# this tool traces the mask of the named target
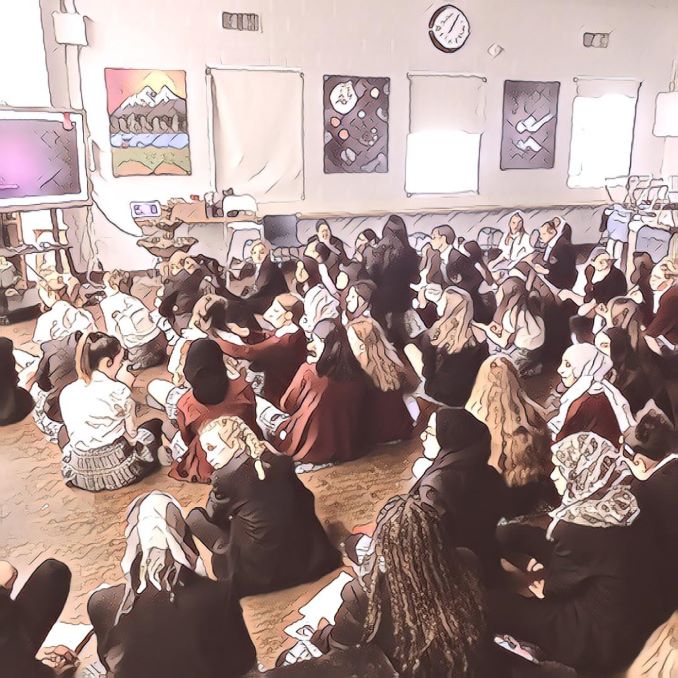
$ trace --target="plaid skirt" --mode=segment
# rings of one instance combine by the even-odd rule
[[[132,370],[141,370],[162,364],[167,357],[167,339],[160,331],[157,336],[150,341],[140,346],[128,349],[128,357]]]
[[[160,444],[160,434],[143,427],[137,431],[137,442],[133,445],[124,436],[109,445],[84,451],[75,449],[69,445],[64,448],[61,467],[64,480],[67,485],[93,492],[105,490],[117,490],[137,482],[149,474],[157,465],[157,455]]]

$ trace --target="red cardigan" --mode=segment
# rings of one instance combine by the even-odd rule
[[[678,344],[678,285],[674,285],[664,293],[660,299],[656,315],[652,321],[646,329],[645,334],[652,337],[664,336],[667,340],[673,344]]]
[[[318,375],[315,365],[304,363],[299,369],[293,381],[281,401],[281,408],[291,415],[279,428],[276,434],[275,448],[298,461],[316,464],[344,461],[361,457],[368,449],[365,431],[365,407],[368,387],[362,377],[352,381],[336,381]]]
[[[618,421],[610,402],[604,393],[592,394],[585,393],[571,404],[562,427],[554,442],[558,442],[571,435],[583,432],[592,432],[610,441],[613,445],[618,446],[621,433]]]
[[[253,370],[264,373],[264,383],[262,391],[262,396],[274,405],[279,406],[281,398],[290,385],[300,366],[305,362],[307,355],[307,341],[304,332],[297,328],[296,332],[277,336],[273,333],[268,334],[263,340],[253,344],[237,345],[221,339],[215,339],[225,354],[234,358],[251,361]]]
[[[177,422],[181,436],[188,450],[181,460],[173,462],[169,475],[177,480],[193,482],[209,483],[214,469],[207,461],[205,453],[200,444],[199,434],[204,425],[222,416],[237,416],[261,438],[262,434],[256,420],[255,395],[249,384],[241,377],[232,381],[227,395],[221,403],[214,405],[205,405],[197,401],[191,389],[180,398],[177,407]]]

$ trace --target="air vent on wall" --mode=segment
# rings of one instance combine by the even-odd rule
[[[259,31],[260,27],[259,15],[252,13],[238,13],[222,12],[222,22],[223,28],[228,30],[249,31]]]
[[[609,44],[610,33],[597,33],[585,32],[583,36],[583,46],[590,48],[607,48]]]

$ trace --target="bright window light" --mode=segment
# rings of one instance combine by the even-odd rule
[[[409,134],[407,140],[406,173],[406,192],[410,194],[449,194],[467,192],[478,192],[479,160],[481,134],[453,130],[416,132]]]
[[[570,188],[593,188],[625,184],[630,169],[637,98],[616,94],[607,94],[599,97],[575,97],[573,105],[572,130],[568,183]]]

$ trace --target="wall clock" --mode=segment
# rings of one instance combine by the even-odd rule
[[[452,53],[458,51],[466,42],[470,34],[470,24],[468,19],[462,11],[453,5],[448,4],[441,7],[433,14],[429,23],[429,37],[437,49],[447,53]]]

